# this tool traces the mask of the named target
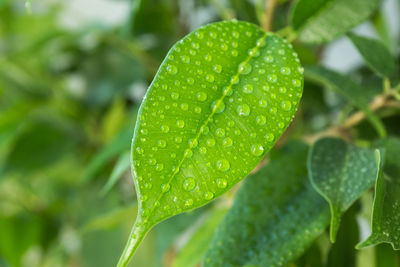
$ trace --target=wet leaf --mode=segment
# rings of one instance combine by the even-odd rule
[[[345,143],[342,139],[328,138],[323,138],[314,143],[310,151],[308,159],[308,166],[309,176],[314,188],[329,202],[331,213],[330,239],[333,243],[335,241],[342,214],[367,190],[372,186],[378,175],[380,156],[379,152],[372,149],[361,148]]]
[[[275,35],[261,30],[258,26],[243,22],[232,21],[207,25],[193,32],[173,46],[160,68],[145,97],[140,109],[132,146],[133,174],[140,207],[140,211],[128,246],[121,259],[120,266],[126,265],[128,258],[149,229],[158,222],[177,214],[204,205],[225,192],[250,173],[276,141],[291,121],[301,96],[303,80],[302,69],[296,54],[289,44]]]
[[[250,176],[237,194],[233,206],[217,229],[215,236],[205,258],[204,266],[285,266],[300,256],[325,229],[329,222],[329,206],[325,201],[312,187],[307,176],[306,162],[308,147],[301,143],[291,143],[285,147],[276,155],[271,155],[270,162],[255,174]]]
[[[381,0],[297,0],[292,9],[290,22],[292,27],[296,30],[299,35],[299,39],[303,42],[310,43],[321,43],[331,41],[341,35],[368,18],[379,5]]]
[[[351,104],[360,109],[365,113],[368,119],[375,128],[380,135],[382,137],[386,136],[386,131],[384,126],[379,117],[374,114],[369,108],[368,98],[366,96],[366,90],[357,83],[348,77],[344,75],[334,71],[327,69],[323,67],[315,66],[310,66],[306,68],[305,77],[319,84],[326,86],[330,89],[341,95],[348,100]]]
[[[400,139],[396,138],[390,138],[385,143],[385,151],[383,173],[377,178],[375,189],[375,195],[372,219],[372,234],[364,241],[356,247],[361,248],[382,243],[388,243],[392,245],[394,249],[399,250],[400,248],[400,161]]]
[[[390,53],[390,52],[382,42],[378,40],[360,36],[350,33],[348,36],[357,49],[369,68],[373,71],[377,73],[382,76],[389,76],[394,70],[395,66],[394,57]]]

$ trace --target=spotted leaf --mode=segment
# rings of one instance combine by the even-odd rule
[[[341,218],[343,214],[361,195],[373,185],[377,177],[379,170],[380,155],[379,151],[366,148],[361,148],[348,144],[341,139],[329,138],[324,138],[317,141],[312,147],[309,154],[308,165],[309,176],[314,187],[329,203],[331,211],[331,216],[330,237],[332,242],[335,241]]]
[[[173,46],[160,68],[150,87],[140,108],[132,145],[132,170],[140,208],[137,220],[126,249],[120,261],[120,266],[125,266],[140,241],[148,230],[157,223],[176,214],[204,205],[225,192],[250,173],[285,130],[293,117],[302,94],[303,80],[303,70],[293,49],[286,41],[271,33],[266,33],[257,26],[246,22],[231,21],[207,25],[193,32]]]

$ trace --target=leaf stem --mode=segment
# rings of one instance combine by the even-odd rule
[[[274,12],[277,5],[277,0],[265,0],[264,8],[264,12],[261,23],[262,28],[267,32],[272,30],[272,23],[274,16]]]
[[[129,263],[139,245],[149,230],[150,228],[145,226],[140,217],[138,216],[135,223],[132,228],[131,233],[123,251],[118,262],[117,267],[126,267]]]

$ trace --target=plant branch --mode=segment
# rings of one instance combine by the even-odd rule
[[[343,123],[339,125],[335,125],[323,131],[310,135],[306,135],[303,139],[308,143],[313,143],[318,139],[325,136],[342,136],[351,128],[357,125],[366,118],[366,114],[362,111],[358,111],[346,119]],[[400,107],[397,102],[390,99],[393,95],[393,92],[389,92],[376,96],[369,106],[369,109],[374,112],[382,108],[387,107]],[[397,105],[393,103],[394,101]]]
[[[267,32],[272,30],[272,23],[274,16],[274,12],[277,5],[277,0],[265,0],[264,11],[261,24],[262,28]]]

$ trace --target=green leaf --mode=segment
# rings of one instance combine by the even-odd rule
[[[375,195],[372,219],[372,234],[364,241],[358,244],[357,248],[361,248],[382,243],[390,243],[393,247],[393,249],[400,250],[400,161],[400,139],[396,138],[389,138],[385,143],[385,157],[383,172],[377,179],[375,189]]]
[[[369,68],[373,71],[382,76],[388,76],[393,72],[395,67],[394,58],[386,47],[381,41],[365,37],[359,36],[353,33],[349,33],[348,36],[357,49]]]
[[[190,239],[179,252],[174,261],[172,267],[193,267],[198,266],[207,251],[209,245],[212,239],[216,228],[226,214],[227,210],[226,208],[216,208],[211,211],[206,218],[201,218],[205,221],[201,226],[197,228],[195,233],[191,237]]]
[[[384,126],[382,122],[369,108],[368,98],[367,98],[365,93],[365,89],[360,85],[348,77],[344,75],[331,70],[327,69],[323,67],[315,66],[310,66],[306,68],[305,77],[310,80],[322,85],[326,86],[330,89],[341,95],[348,100],[351,104],[360,109],[365,113],[368,119],[375,128],[381,137],[386,136],[386,131]]]
[[[107,194],[118,181],[122,176],[123,174],[129,170],[130,166],[130,152],[126,151],[128,152],[123,153],[118,159],[109,178],[108,178],[107,182],[104,186],[101,191],[101,195],[103,195]]]
[[[346,143],[342,139],[328,138],[323,138],[314,143],[310,151],[308,159],[308,169],[311,182],[313,186],[329,203],[331,211],[331,218],[330,237],[332,242],[335,241],[342,214],[367,190],[372,186],[378,175],[380,156],[379,152],[371,149],[357,147]]]
[[[217,229],[215,236],[205,258],[204,266],[243,266],[247,265],[270,266],[285,266],[303,253],[324,230],[329,223],[329,206],[324,200],[312,187],[307,177],[306,162],[308,147],[301,143],[291,143],[285,147],[276,155],[271,155],[270,162],[255,174],[250,176],[237,194],[233,206]]]
[[[169,52],[150,87],[140,108],[132,145],[133,173],[140,208],[140,212],[129,243],[120,261],[120,266],[125,266],[144,235],[155,224],[167,218],[185,211],[204,205],[225,192],[250,173],[276,141],[291,121],[301,96],[303,83],[302,68],[295,52],[287,42],[273,34],[264,32],[258,26],[245,22],[231,21],[207,25],[193,32],[177,43]]]
[[[344,215],[340,226],[338,231],[337,240],[331,247],[328,254],[327,261],[325,267],[335,267],[339,266],[354,267],[356,266],[356,254],[357,250],[354,249],[355,245],[359,242],[359,231],[357,222],[356,213],[358,207],[355,205],[348,210]]]
[[[297,32],[301,41],[307,43],[318,43],[329,42],[341,35],[368,18],[380,4],[380,0],[297,0],[294,5],[291,14],[290,24]]]

